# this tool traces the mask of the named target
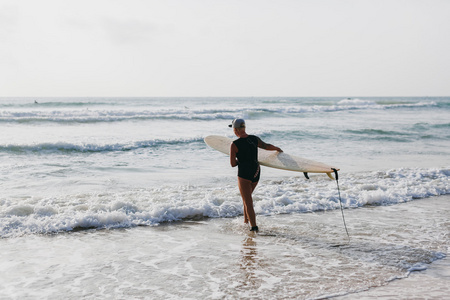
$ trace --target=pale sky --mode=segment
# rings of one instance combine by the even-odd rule
[[[70,96],[154,97],[159,96],[350,96],[450,96],[450,0],[198,0],[0,0],[0,97],[22,96],[37,97]]]

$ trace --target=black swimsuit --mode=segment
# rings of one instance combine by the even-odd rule
[[[236,156],[238,160],[238,176],[244,179],[249,180],[253,182],[258,182],[260,177],[260,168],[258,160],[258,142],[259,138],[253,135],[250,135],[245,138],[239,138],[233,142],[238,149]]]

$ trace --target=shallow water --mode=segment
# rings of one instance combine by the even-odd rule
[[[344,296],[338,297],[335,299],[363,299],[361,300],[371,299],[434,299],[438,300],[447,298],[450,291],[450,258],[447,256],[446,258],[436,261],[426,270],[411,273],[408,278],[389,282],[386,286],[380,287],[375,287],[363,292],[352,294],[348,294]]]
[[[36,235],[19,238],[1,240],[2,245],[0,297],[20,299],[37,297],[50,299],[67,298],[129,298],[212,299],[263,298],[306,299],[348,294],[387,284],[394,279],[406,277],[411,271],[424,270],[434,261],[444,257],[450,247],[449,240],[450,224],[447,219],[450,212],[450,199],[447,195],[391,206],[377,206],[345,210],[351,240],[348,242],[339,211],[268,216],[258,216],[260,230],[258,234],[250,233],[240,217],[227,219],[212,219],[201,221],[188,221],[160,226],[113,230],[92,230],[53,235]],[[449,295],[447,289],[437,296]]]

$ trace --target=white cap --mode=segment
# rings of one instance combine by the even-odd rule
[[[246,127],[245,122],[243,119],[235,119],[231,122],[233,123],[229,125],[229,127],[236,128],[244,128]]]

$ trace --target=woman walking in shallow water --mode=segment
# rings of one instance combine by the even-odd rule
[[[246,223],[250,222],[251,227],[250,231],[258,231],[258,227],[256,224],[256,218],[253,206],[252,194],[258,183],[260,176],[260,166],[258,160],[258,147],[266,150],[270,150],[282,152],[281,149],[273,145],[264,143],[259,137],[253,135],[249,135],[245,132],[246,127],[244,119],[235,119],[229,127],[233,128],[235,135],[239,138],[231,144],[230,153],[230,163],[232,167],[238,166],[238,184],[244,207],[244,222]]]

